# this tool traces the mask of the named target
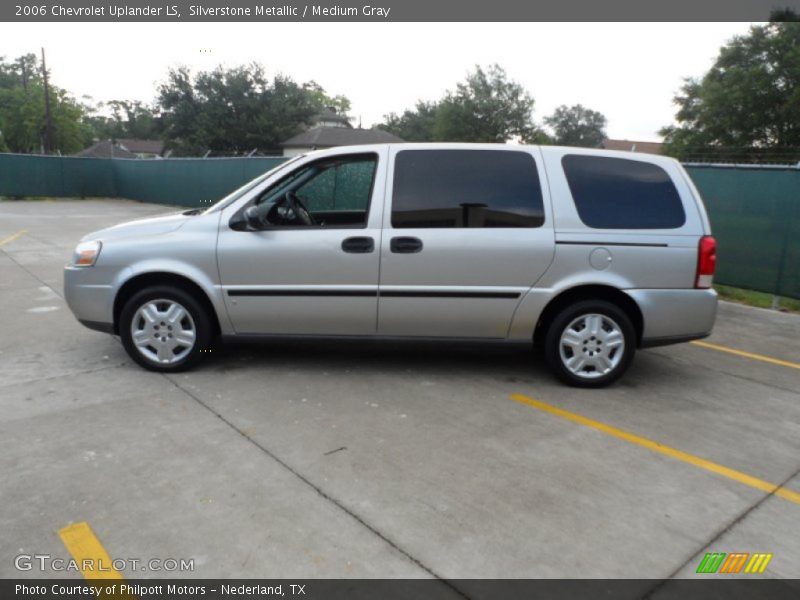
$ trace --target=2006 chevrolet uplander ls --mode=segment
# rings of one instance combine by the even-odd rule
[[[711,286],[715,266],[716,246],[698,191],[677,161],[659,156],[571,148],[457,144],[396,144],[337,148],[296,157],[240,188],[208,209],[135,221],[84,236],[65,272],[65,295],[72,312],[87,327],[118,334],[131,358],[150,370],[173,371],[189,367],[217,336],[291,335],[462,338],[534,342],[542,347],[547,364],[566,382],[585,387],[606,385],[619,377],[629,366],[637,348],[707,337],[716,318],[717,298]]]

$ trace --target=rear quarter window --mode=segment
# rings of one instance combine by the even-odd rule
[[[589,227],[600,229],[674,229],[685,225],[686,217],[681,199],[668,173],[660,167],[647,162],[610,157],[582,155],[567,155],[562,158],[562,165],[580,220]]]

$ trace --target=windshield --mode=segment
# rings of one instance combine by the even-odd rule
[[[265,180],[286,167],[294,163],[306,155],[302,154],[294,157],[278,165],[272,169],[250,181],[221,199],[202,213],[207,214],[223,209],[256,187]]]

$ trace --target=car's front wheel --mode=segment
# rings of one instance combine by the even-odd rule
[[[602,300],[586,300],[570,305],[557,314],[547,331],[545,342],[545,359],[550,367],[560,379],[572,385],[582,387],[602,387],[615,381],[627,370],[635,354],[636,336],[634,327],[628,315],[616,305]]]
[[[207,348],[212,338],[212,327],[208,316],[202,305],[183,289],[169,286],[152,286],[135,293],[126,303],[121,313],[119,331],[124,348],[137,363],[151,371],[172,372],[188,368],[202,356],[201,351]]]

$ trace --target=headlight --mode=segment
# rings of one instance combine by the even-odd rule
[[[72,262],[73,266],[80,267],[90,267],[94,265],[100,253],[102,246],[101,242],[97,241],[80,242],[75,249]]]

